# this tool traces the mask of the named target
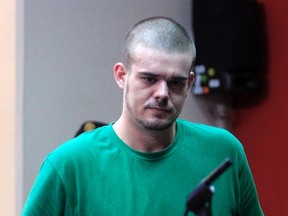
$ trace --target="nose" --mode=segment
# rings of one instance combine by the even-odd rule
[[[159,82],[156,88],[155,95],[155,97],[161,99],[168,98],[169,94],[169,89],[167,83],[164,81],[160,82]]]

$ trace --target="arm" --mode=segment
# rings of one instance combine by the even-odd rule
[[[51,216],[64,215],[64,211],[66,199],[65,190],[63,183],[60,177],[54,168],[47,159],[43,164],[38,175],[36,180],[28,197],[25,204],[22,214],[22,216],[32,216],[36,215],[47,216]]]
[[[260,205],[254,181],[246,156],[244,154],[244,162],[240,170],[239,171],[239,179],[241,195],[240,202],[241,209],[240,210],[240,214],[244,216],[260,216],[264,215]]]

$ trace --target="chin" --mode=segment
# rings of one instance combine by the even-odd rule
[[[175,120],[176,119],[170,120],[160,120],[159,119],[155,120],[142,121],[142,123],[141,123],[144,128],[150,130],[162,131],[167,129],[171,127],[174,124]]]

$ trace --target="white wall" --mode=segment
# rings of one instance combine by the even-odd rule
[[[75,0],[66,1],[46,0],[26,0],[24,8],[24,114],[23,120],[24,148],[23,156],[24,164],[24,195],[25,199],[38,172],[40,166],[46,154],[68,139],[72,138],[84,120],[97,120],[108,122],[116,120],[120,114],[122,105],[122,93],[115,84],[112,71],[114,63],[120,61],[122,45],[127,32],[134,23],[146,17],[158,15],[168,16],[182,23],[191,33],[191,0],[163,0],[159,1],[153,0],[109,0],[85,0],[81,1]],[[196,100],[189,94],[182,117],[194,121],[213,124],[213,118],[208,113],[203,102]]]

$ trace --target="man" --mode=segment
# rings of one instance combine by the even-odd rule
[[[162,17],[153,17],[137,23],[127,35],[123,53],[123,61],[114,65],[114,76],[117,84],[123,91],[123,108],[121,116],[117,121],[93,131],[85,133],[66,143],[47,156],[43,164],[23,210],[23,215],[102,215],[145,216],[149,215],[170,216],[183,215],[187,196],[198,183],[228,156],[232,161],[234,165],[215,181],[216,192],[213,197],[212,208],[213,215],[237,215],[254,216],[263,215],[258,199],[254,183],[243,148],[239,141],[227,131],[209,126],[187,122],[178,118],[181,111],[186,97],[194,79],[194,75],[191,69],[196,55],[193,41],[182,26],[170,19]]]

